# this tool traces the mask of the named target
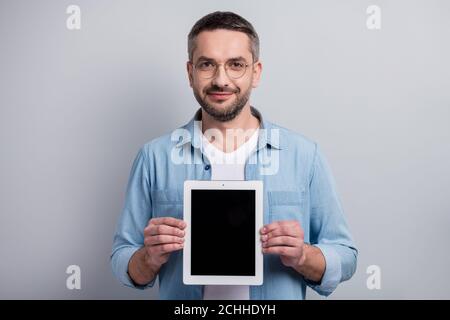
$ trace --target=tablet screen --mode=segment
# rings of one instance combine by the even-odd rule
[[[192,189],[191,194],[191,275],[240,276],[255,276],[255,190],[209,190]]]

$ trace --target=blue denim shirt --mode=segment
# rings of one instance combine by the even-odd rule
[[[251,112],[261,120],[257,147],[247,160],[245,167],[245,180],[262,180],[264,187],[264,224],[280,220],[298,220],[304,231],[304,242],[318,247],[325,257],[326,267],[322,280],[318,283],[311,282],[293,269],[282,264],[279,255],[264,255],[264,271],[263,286],[250,286],[250,300],[269,299],[304,299],[307,285],[322,295],[327,296],[333,292],[339,283],[352,277],[356,269],[358,251],[355,247],[347,225],[331,172],[323,154],[317,144],[300,134],[264,120],[256,108],[251,107]],[[111,265],[114,274],[124,285],[140,289],[144,289],[153,286],[156,279],[144,286],[135,285],[128,274],[128,264],[131,257],[144,243],[143,231],[152,217],[172,216],[183,219],[183,184],[185,180],[211,180],[211,171],[208,159],[204,157],[201,148],[201,131],[196,133],[195,121],[201,121],[201,108],[189,122],[173,132],[154,139],[141,147],[134,161],[128,182],[124,208],[117,225],[111,257]],[[158,275],[159,281],[159,293],[161,299],[203,299],[203,285],[184,285],[182,279],[182,250],[171,254],[169,260],[162,266]]]

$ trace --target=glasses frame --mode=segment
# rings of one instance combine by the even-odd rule
[[[237,77],[231,77],[228,73],[228,69],[226,66],[228,62],[232,61],[234,60],[232,58],[224,63],[219,64],[214,61],[205,60],[201,62],[209,62],[214,63],[216,67],[214,72],[211,77],[207,77],[201,76],[202,79],[212,79],[216,76],[219,69],[222,64],[224,66],[225,74],[231,79],[237,80],[238,79],[242,78],[246,73],[249,66],[253,65],[258,62],[257,61],[250,63],[244,63],[245,67],[244,71],[241,76]],[[193,61],[189,61],[193,68],[200,76],[200,72],[196,69],[198,69],[197,66],[198,62],[194,65]],[[239,60],[235,60],[233,61],[238,61]]]

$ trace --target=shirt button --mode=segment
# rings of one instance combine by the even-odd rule
[[[210,165],[208,164],[207,165],[206,164],[204,168],[206,169],[204,170],[209,170],[210,169]]]

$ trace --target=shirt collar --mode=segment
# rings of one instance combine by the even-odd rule
[[[259,132],[258,143],[258,150],[268,145],[273,148],[281,150],[282,148],[280,140],[279,132],[279,128],[274,128],[273,124],[263,118],[260,112],[254,107],[250,106],[251,112],[260,122]],[[180,147],[187,143],[191,143],[194,148],[201,148],[201,139],[203,134],[201,131],[201,126],[195,125],[195,121],[201,121],[202,115],[202,110],[200,107],[196,112],[193,117],[183,128],[187,130],[190,134],[184,134],[179,137],[179,141],[177,142],[176,147]],[[274,132],[275,129],[278,132]]]

